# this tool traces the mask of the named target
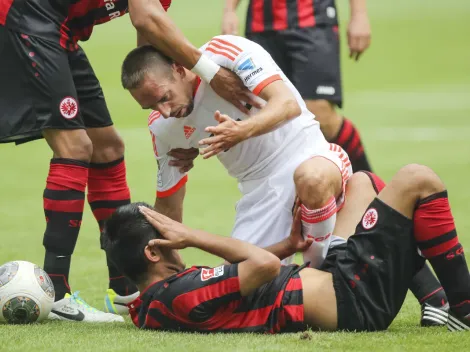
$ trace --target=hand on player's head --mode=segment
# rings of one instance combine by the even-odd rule
[[[162,239],[153,239],[148,242],[149,247],[156,246],[171,249],[183,249],[191,245],[191,241],[190,243],[191,230],[182,224],[173,220],[166,216],[144,206],[140,206],[139,210],[145,217],[150,224],[162,235]]]

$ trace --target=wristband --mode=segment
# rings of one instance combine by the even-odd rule
[[[190,70],[197,75],[203,80],[207,83],[209,84],[220,68],[220,66],[215,63],[207,57],[205,55],[201,55],[200,59],[198,61],[195,66]]]

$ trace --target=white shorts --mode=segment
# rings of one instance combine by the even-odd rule
[[[295,169],[304,161],[314,157],[324,157],[337,165],[342,175],[343,190],[337,201],[338,210],[343,206],[345,198],[345,189],[346,183],[352,174],[352,168],[347,153],[339,146],[325,142],[319,150],[280,166],[276,173],[262,180],[250,181],[243,185],[244,195],[236,205],[236,218],[231,237],[248,242],[263,248],[281,241],[289,235],[293,219],[292,214],[296,193],[293,177]],[[292,261],[291,257],[282,264],[286,264]],[[329,243],[324,243],[327,248]]]

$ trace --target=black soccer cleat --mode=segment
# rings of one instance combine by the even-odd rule
[[[457,331],[470,331],[470,314],[465,315],[467,316],[462,317],[458,317],[454,312],[450,311],[448,315],[448,319],[447,326],[448,330],[452,332]]]
[[[422,305],[421,316],[421,320],[420,324],[422,327],[445,326],[448,322],[448,315],[449,305],[445,304],[444,306],[437,308],[426,303]]]

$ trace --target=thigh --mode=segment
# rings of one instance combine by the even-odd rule
[[[271,177],[251,192],[243,196],[236,206],[236,217],[234,226],[232,232],[232,237],[241,240],[246,241],[263,248],[276,243],[284,239],[289,235],[292,224],[292,211],[295,199],[295,188],[292,179],[292,172],[289,176],[275,175]]]
[[[299,91],[304,100],[326,100],[341,107],[342,105],[342,94],[340,64],[339,39],[336,27],[330,26],[318,26],[310,28],[302,28],[285,31],[284,36],[284,40],[291,64],[292,76],[291,80]]]
[[[336,262],[336,267],[333,271],[333,278],[338,298],[338,329],[374,331],[386,329],[397,315],[404,301],[410,283],[418,267],[422,266],[423,260],[419,258],[413,238],[413,222],[376,198],[370,205],[357,227],[354,235],[349,238],[346,247],[338,256]]]
[[[107,127],[113,124],[105,99],[101,86],[85,53],[80,46],[77,51],[69,52],[68,59],[73,79],[76,89],[84,123],[87,128]]]
[[[36,37],[26,35],[0,27],[0,90],[0,141],[5,142],[11,141],[20,142],[42,137],[41,131],[48,128],[61,129],[78,129],[83,127],[77,95],[67,59],[67,54],[59,44]]]

